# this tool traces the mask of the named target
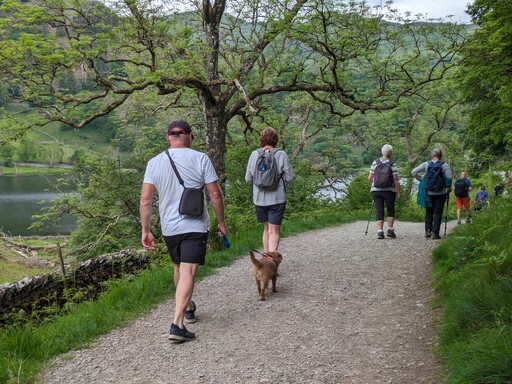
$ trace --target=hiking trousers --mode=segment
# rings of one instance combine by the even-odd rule
[[[430,231],[434,234],[439,235],[442,221],[442,216],[447,194],[440,195],[429,195],[432,202],[432,207],[426,207],[425,228],[426,231]]]
[[[384,204],[386,205],[387,217],[395,217],[395,208],[396,192],[385,190],[387,191],[372,191],[371,194],[373,199],[375,203],[376,213],[376,221],[384,220]]]

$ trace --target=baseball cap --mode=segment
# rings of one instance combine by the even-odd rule
[[[189,124],[186,121],[182,120],[175,120],[168,125],[168,129],[167,133],[171,135],[187,134],[191,133],[191,128]]]

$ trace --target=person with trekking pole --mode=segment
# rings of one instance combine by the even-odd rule
[[[442,221],[444,206],[448,195],[451,191],[452,179],[452,174],[448,164],[442,161],[442,150],[437,148],[431,151],[431,160],[423,163],[418,166],[411,171],[412,176],[420,182],[420,186],[426,189],[426,193],[430,201],[426,206],[425,225],[425,237],[430,238],[435,240],[440,239],[440,230]],[[424,181],[419,174],[423,174]]]
[[[396,200],[400,199],[400,186],[398,176],[398,169],[395,162],[391,160],[393,149],[391,145],[385,144],[381,149],[382,156],[373,162],[368,175],[368,179],[371,185],[370,191],[376,210],[376,217],[377,239],[385,239],[384,230],[384,205],[386,205],[387,223],[387,237],[396,238],[394,227],[395,215],[395,204]]]
[[[446,208],[445,223],[444,232],[444,236],[446,236],[447,230],[448,213],[449,205],[449,200],[450,194],[448,193],[446,197]]]

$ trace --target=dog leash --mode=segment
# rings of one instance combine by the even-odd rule
[[[251,251],[252,251],[259,254],[263,256],[266,256],[266,253],[262,253],[254,249],[251,249]]]

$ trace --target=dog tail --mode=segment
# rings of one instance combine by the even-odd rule
[[[253,252],[254,251],[250,251],[250,258],[253,265],[257,267],[261,267],[262,264],[261,263],[258,259],[257,260]]]

